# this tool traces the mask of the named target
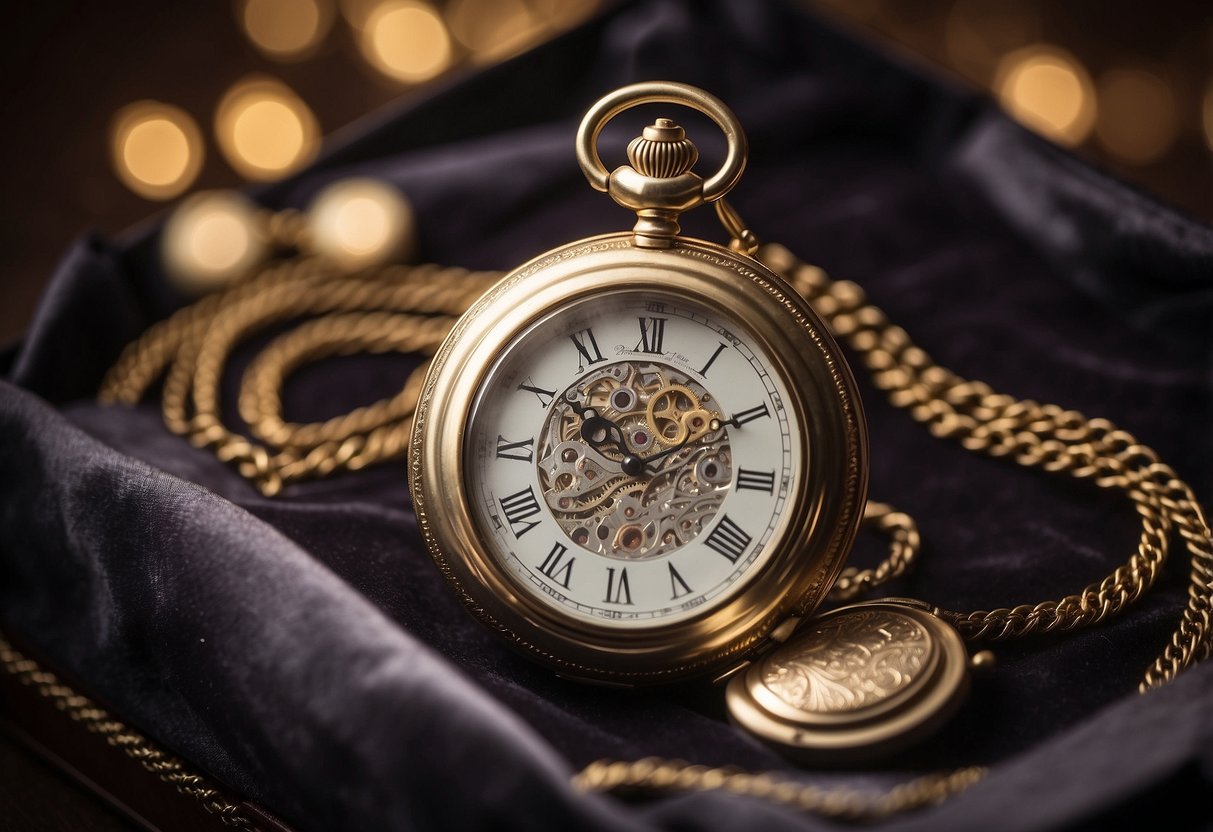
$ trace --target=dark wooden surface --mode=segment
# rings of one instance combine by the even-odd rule
[[[8,734],[0,733],[0,827],[9,832],[61,832],[66,829],[75,832],[130,832],[139,828],[129,823],[100,800],[18,744]]]

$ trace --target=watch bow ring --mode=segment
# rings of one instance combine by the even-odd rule
[[[747,163],[748,143],[737,117],[719,99],[697,88],[675,82],[647,82],[622,87],[601,99],[584,116],[576,137],[577,160],[592,188],[610,194],[619,204],[637,212],[636,243],[641,246],[664,247],[680,232],[677,215],[697,206],[722,199],[739,181]],[[647,103],[679,103],[708,115],[724,133],[728,148],[720,170],[705,180],[690,171],[698,158],[697,148],[685,135],[685,131],[669,119],[658,119],[627,146],[630,164],[609,173],[598,155],[597,140],[610,119],[630,108]]]

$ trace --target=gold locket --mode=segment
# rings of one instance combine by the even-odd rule
[[[805,301],[772,271],[747,254],[679,235],[679,213],[721,199],[739,180],[746,162],[747,143],[735,116],[717,99],[689,85],[657,82],[627,86],[601,99],[585,116],[577,136],[578,159],[590,183],[639,215],[634,230],[575,241],[541,255],[509,273],[462,316],[435,356],[416,412],[410,457],[411,488],[421,531],[436,562],[476,617],[532,658],[573,679],[627,685],[734,676],[728,699],[735,720],[760,737],[791,749],[833,751],[891,741],[947,710],[963,690],[967,655],[957,635],[928,613],[900,604],[858,605],[829,613],[787,639],[822,602],[843,567],[863,515],[867,484],[866,427],[851,371],[826,327]],[[630,164],[608,173],[597,154],[597,139],[607,121],[630,107],[653,101],[685,105],[707,114],[728,138],[722,169],[705,180],[690,171],[699,154],[680,126],[660,118],[627,146]]]

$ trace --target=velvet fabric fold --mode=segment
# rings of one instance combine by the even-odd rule
[[[1213,671],[1201,666],[1162,691],[1138,697],[1136,681],[1165,643],[1184,603],[1187,559],[1179,545],[1157,587],[1118,619],[1099,628],[996,646],[998,666],[976,682],[969,703],[941,733],[912,750],[859,771],[800,770],[727,724],[720,691],[704,684],[626,693],[563,682],[514,654],[464,612],[421,546],[400,462],[293,487],[269,500],[210,455],[165,430],[154,400],[128,410],[93,402],[101,376],[124,344],[184,302],[159,272],[157,222],[116,241],[84,240],[67,254],[0,389],[0,623],[141,730],[301,829],[828,829],[830,822],[735,795],[699,792],[635,805],[573,791],[569,776],[594,758],[656,755],[781,772],[804,783],[880,788],[918,774],[979,763],[992,768],[986,781],[939,807],[885,821],[881,829],[1056,829],[1148,818],[1161,802],[1179,800],[1208,822]],[[757,233],[856,283],[941,364],[1004,392],[1108,417],[1153,447],[1191,483],[1205,506],[1213,495],[1213,233],[1017,127],[991,105],[782,2],[630,2],[530,53],[397,106],[344,135],[311,169],[253,194],[268,207],[302,206],[329,181],[368,174],[398,185],[416,205],[424,260],[504,270],[566,240],[631,226],[627,214],[585,184],[572,152],[579,114],[602,94],[624,83],[661,78],[701,85],[733,106],[750,136],[751,164],[732,200]],[[1124,497],[971,454],[928,433],[880,399],[858,369],[872,433],[872,495],[914,515],[926,541],[920,569],[889,590],[956,609],[989,608],[1061,597],[1110,572],[1136,547],[1136,515]],[[305,367],[288,382],[285,409],[293,420],[321,419],[396,391],[409,362],[365,355]],[[609,127],[600,143],[609,166],[640,123],[640,116]],[[687,118],[708,170],[723,150],[710,124]],[[723,239],[707,210],[683,223],[692,236]],[[237,374],[255,347],[237,352],[224,392],[230,424]],[[875,559],[880,541],[863,541],[856,558]]]

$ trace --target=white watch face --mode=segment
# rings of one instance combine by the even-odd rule
[[[789,496],[796,491],[802,436],[783,381],[751,333],[723,309],[712,309],[657,292],[619,291],[565,305],[517,335],[497,358],[479,389],[465,439],[465,472],[472,512],[488,550],[533,598],[563,614],[605,626],[646,627],[684,620],[730,599],[765,564],[782,532]]]

